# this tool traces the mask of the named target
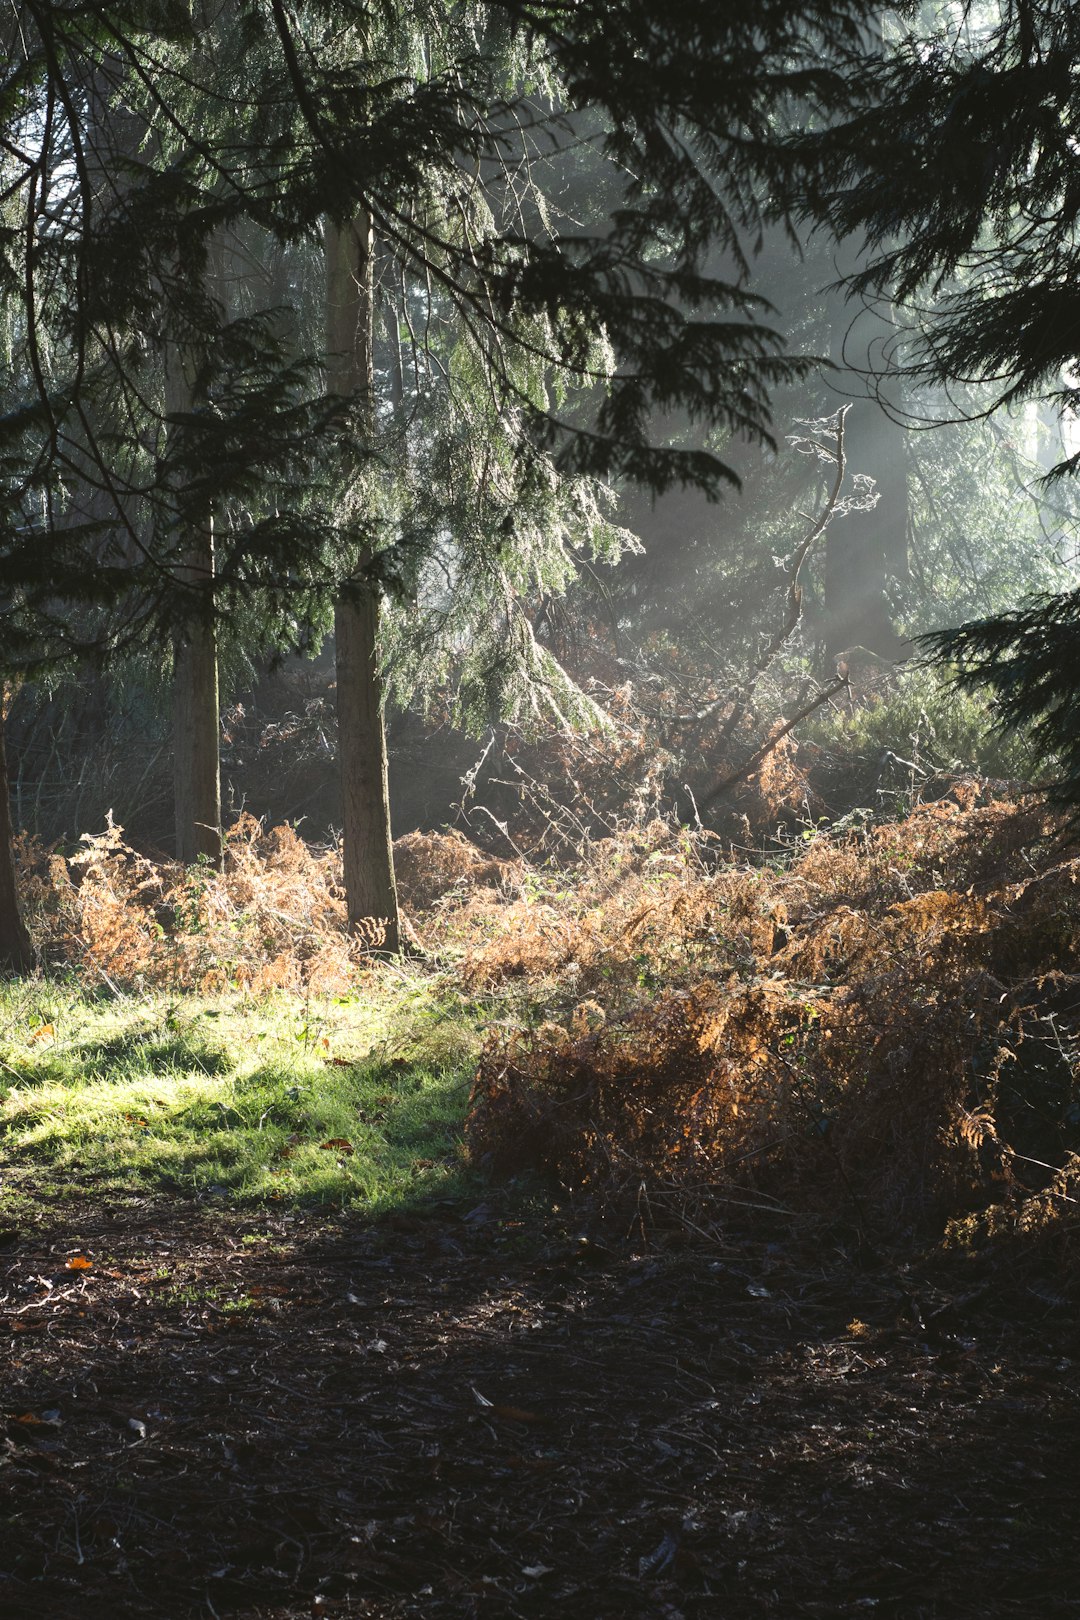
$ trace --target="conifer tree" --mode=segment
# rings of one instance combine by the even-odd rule
[[[214,234],[253,227],[284,241],[312,241],[364,214],[406,286],[405,305],[458,330],[438,364],[487,400],[506,449],[499,529],[477,526],[479,565],[453,570],[453,596],[465,579],[492,585],[492,622],[538,666],[517,607],[509,554],[528,527],[514,517],[515,498],[527,497],[533,524],[563,480],[589,532],[598,481],[629,477],[657,491],[685,482],[716,496],[733,478],[717,456],[655,442],[657,426],[672,409],[729,433],[768,439],[768,387],[809,364],[782,357],[764,305],[747,289],[747,247],[759,225],[758,184],[776,150],[777,109],[822,116],[847,94],[841,64],[869,9],[859,0],[758,1],[743,16],[707,0],[673,0],[673,4],[495,0],[446,8],[311,0],[301,9],[231,0],[226,21],[171,4],[87,12],[37,0],[7,29],[15,71],[4,113],[6,230],[0,238],[0,290],[16,327],[23,394],[1,424],[8,665],[44,657],[44,629],[65,648],[93,637],[172,634],[192,618],[191,535],[214,516],[215,569],[202,569],[211,618],[252,601],[284,622],[296,593],[333,594],[345,576],[362,595],[414,576],[447,544],[445,522],[403,528],[328,493],[351,435],[364,462],[377,452],[362,415],[281,350],[269,317],[225,318],[199,284]],[[577,221],[550,213],[529,171],[559,166],[583,139],[592,144],[607,174],[603,218]],[[207,354],[207,373],[189,410],[164,406],[161,362],[171,343]],[[549,569],[567,566],[566,521],[558,521]],[[719,242],[731,271],[709,275],[707,255]],[[200,32],[209,19],[223,48],[207,52]],[[477,490],[457,489],[461,511]]]
[[[789,151],[812,184],[804,194],[807,209],[841,234],[863,234],[867,260],[849,283],[855,295],[906,304],[917,340],[909,372],[916,383],[975,386],[982,412],[1036,398],[1068,414],[1080,407],[1080,343],[1073,313],[1080,274],[1080,197],[1076,185],[1076,154],[1080,140],[1080,101],[1075,66],[1080,50],[1080,8],[1053,0],[996,0],[995,4],[943,12],[937,29],[898,32],[885,56],[869,55],[851,82],[857,105],[826,131],[794,140]],[[1009,612],[936,632],[925,639],[932,659],[957,669],[964,685],[989,684],[1005,725],[1029,727],[1046,757],[1057,756],[1060,793],[1073,805],[1080,804],[1080,747],[1075,718],[1080,671],[1080,594],[1040,597]],[[1061,458],[1051,476],[1070,479],[1080,472],[1080,452]]]
[[[344,823],[343,854],[348,926],[354,931],[370,920],[376,923],[380,948],[395,954],[401,944],[392,845],[379,637],[379,588],[376,580],[363,574],[363,562],[371,562],[370,548],[365,548],[341,582],[334,607],[338,740]],[[370,439],[374,432],[374,243],[371,216],[361,209],[347,225],[327,227],[325,246],[326,270],[327,372],[334,391],[355,398],[361,426]]]

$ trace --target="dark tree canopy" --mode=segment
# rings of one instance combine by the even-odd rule
[[[808,363],[787,356],[747,278],[767,158],[775,163],[778,119],[829,115],[848,93],[840,66],[859,36],[864,0],[815,0],[796,9],[768,0],[744,16],[706,0],[652,4],[499,3],[469,7],[254,4],[76,7],[36,0],[7,24],[0,280],[13,370],[0,422],[6,661],[29,662],[50,631],[69,643],[101,634],[100,613],[120,607],[111,639],[175,614],[183,526],[214,510],[220,600],[253,591],[293,598],[332,570],[325,541],[341,527],[322,454],[350,428],[303,356],[290,351],[269,308],[231,315],[206,278],[221,233],[259,232],[276,243],[315,242],[325,219],[344,222],[362,207],[403,278],[445,302],[474,344],[500,409],[521,413],[538,448],[568,475],[631,478],[655,490],[686,482],[715,494],[733,474],[717,455],[663,443],[662,418],[674,408],[725,434],[769,438],[768,389]],[[601,218],[572,222],[557,208],[575,148],[586,143],[603,174]],[[157,379],[169,348],[197,357],[193,409],[170,412]],[[531,387],[515,360],[524,353],[554,386]],[[561,400],[560,376],[586,392],[576,405]],[[610,343],[610,363],[597,367],[597,335]],[[370,546],[371,535],[345,532],[339,542]],[[550,212],[537,202],[545,184],[557,193]],[[719,245],[727,271],[706,262]]]

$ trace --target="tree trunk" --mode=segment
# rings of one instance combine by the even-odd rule
[[[214,568],[213,518],[209,514],[189,537],[178,573],[179,585],[193,601],[173,639],[173,760],[176,848],[177,859],[187,866],[203,856],[218,868],[222,861],[218,668],[217,639],[211,597]],[[189,411],[194,403],[194,357],[172,346],[166,361],[166,409],[169,414]]]
[[[878,497],[877,505],[834,518],[825,536],[825,604],[827,652],[830,658],[851,648],[862,647],[890,661],[903,657],[905,644],[893,625],[888,584],[909,578],[908,541],[909,507],[906,430],[897,417],[903,405],[889,372],[887,349],[895,334],[886,321],[874,311],[834,301],[833,318],[837,389],[853,402],[846,418],[845,449],[849,476],[863,474],[873,478]]]
[[[13,834],[4,743],[4,694],[0,689],[0,972],[15,975],[28,972],[33,964],[33,951],[29,935],[22,917],[18,896],[13,849]]]
[[[856,400],[848,414],[845,434],[847,462],[851,473],[872,476],[879,499],[875,507],[835,517],[825,536],[825,591],[827,650],[830,657],[858,645],[887,659],[901,658],[904,645],[892,622],[888,584],[907,577],[908,490],[905,429],[893,421],[874,399]]]
[[[392,847],[382,683],[379,671],[379,599],[377,587],[362,576],[359,557],[355,576],[345,584],[335,608],[335,627],[339,753],[342,787],[344,876],[349,930],[366,933],[374,921],[381,932],[380,949],[396,953],[400,947],[400,926]],[[326,226],[327,382],[331,392],[356,398],[368,433],[374,429],[373,331],[374,325],[373,237],[370,217],[361,213],[348,227]]]
[[[173,679],[173,728],[176,858],[187,866],[203,856],[220,868],[222,858],[217,647],[214,625],[193,620],[175,637]]]

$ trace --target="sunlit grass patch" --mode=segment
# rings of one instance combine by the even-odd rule
[[[479,1020],[441,1000],[437,981],[396,969],[372,972],[352,994],[331,997],[235,994],[208,999],[157,995],[101,998],[64,983],[36,980],[0,987],[0,1156],[11,1166],[37,1167],[59,1185],[157,1189],[252,1200],[321,1201],[376,1210],[438,1194],[451,1197],[463,1174],[459,1137],[479,1039]]]

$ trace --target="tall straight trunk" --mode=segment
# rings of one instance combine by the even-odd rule
[[[903,643],[893,623],[889,597],[890,582],[906,579],[908,571],[907,537],[909,498],[906,459],[906,431],[874,399],[856,400],[849,412],[845,436],[847,463],[852,473],[872,476],[879,499],[875,507],[835,517],[825,535],[825,596],[828,652],[831,656],[860,645],[888,660],[903,657]]]
[[[396,953],[400,947],[400,927],[391,835],[383,688],[379,668],[379,631],[380,605],[377,587],[358,571],[342,590],[335,607],[335,628],[339,754],[342,787],[344,876],[349,930],[366,932],[373,922],[381,929],[381,949]],[[362,212],[346,227],[328,224],[325,236],[327,349],[327,378],[330,391],[357,399],[368,433],[374,429],[374,303],[373,236],[370,216]]]
[[[888,660],[900,660],[910,649],[894,627],[889,584],[909,579],[909,491],[906,430],[899,419],[903,402],[890,354],[897,340],[897,325],[888,312],[851,298],[829,300],[839,392],[854,399],[845,427],[846,457],[850,473],[873,477],[879,498],[876,507],[843,515],[831,522],[825,536],[825,592],[826,648],[829,659],[860,646]],[[885,55],[886,15],[884,7],[863,20],[863,45],[868,54]],[[864,240],[848,238],[837,246],[847,272],[865,267],[868,251]]]
[[[172,687],[173,757],[176,857],[187,866],[202,856],[218,867],[222,860],[220,773],[220,733],[217,638],[210,597],[214,572],[213,520],[209,514],[185,539],[178,581],[194,602],[174,634]],[[193,357],[172,346],[166,362],[166,408],[169,413],[189,411],[193,405]]]
[[[176,858],[188,866],[202,856],[220,867],[223,850],[221,826],[218,672],[216,634],[213,624],[191,620],[174,638],[173,695],[173,733]],[[212,548],[200,560],[192,560],[184,571],[194,576],[208,564],[212,567]]]
[[[895,335],[892,326],[874,310],[858,308],[853,302],[832,301],[834,359],[839,369],[832,374],[840,394],[853,399],[845,425],[845,454],[850,475],[866,474],[874,480],[878,501],[874,507],[837,516],[825,535],[825,602],[827,651],[830,657],[859,646],[892,661],[904,656],[905,644],[893,625],[889,585],[908,578],[909,495],[907,465],[907,431],[899,419],[904,404],[888,361],[888,343]]]
[[[4,694],[0,688],[0,973],[20,974],[29,971],[33,963],[32,945],[20,909],[13,853],[13,832],[4,741]]]

